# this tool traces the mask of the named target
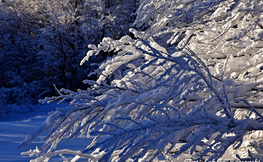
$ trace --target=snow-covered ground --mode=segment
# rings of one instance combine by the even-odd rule
[[[28,149],[33,149],[37,146],[40,147],[44,143],[41,139],[45,134],[42,135],[33,141],[33,142],[28,148],[16,149],[21,143],[26,136],[31,132],[37,130],[42,124],[45,120],[48,115],[48,112],[52,111],[59,107],[63,107],[67,105],[64,103],[57,105],[55,102],[50,104],[40,105],[35,111],[23,114],[18,114],[1,118],[0,119],[0,162],[26,162],[37,157],[22,156],[21,153],[30,150]],[[90,139],[84,137],[82,138],[73,139],[67,143],[63,142],[63,141],[59,144],[57,149],[71,148],[73,151],[75,146],[78,146],[78,150],[80,148],[86,149],[84,148],[90,143]],[[62,157],[56,156],[50,159],[50,162],[56,162],[63,161]]]

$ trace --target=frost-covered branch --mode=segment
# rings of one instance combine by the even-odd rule
[[[84,81],[92,86],[85,93],[64,90],[60,91],[69,95],[64,95],[61,93],[59,98],[69,98],[74,99],[75,104],[66,108],[57,110],[46,122],[45,127],[52,128],[50,133],[45,139],[49,139],[40,149],[38,156],[47,156],[43,153],[47,147],[52,145],[48,152],[55,149],[58,139],[67,137],[70,133],[69,139],[85,134],[98,136],[93,141],[91,145],[84,149],[83,153],[91,154],[98,148],[105,153],[100,160],[118,159],[122,161],[130,159],[137,160],[141,159],[150,161],[160,154],[165,152],[165,149],[170,150],[178,143],[185,143],[177,153],[171,156],[176,157],[191,148],[190,153],[194,157],[201,159],[208,153],[213,153],[212,158],[220,158],[230,146],[238,141],[242,141],[243,137],[247,131],[258,130],[263,128],[260,122],[249,119],[245,119],[239,120],[234,117],[234,113],[231,110],[231,103],[226,94],[236,87],[230,88],[226,82],[227,89],[220,89],[216,83],[220,81],[213,80],[209,70],[203,62],[190,50],[179,51],[171,54],[159,51],[155,43],[142,40],[130,41],[134,42],[127,45],[123,42],[111,40],[109,43],[113,44],[120,43],[119,46],[129,46],[123,49],[123,53],[118,55],[114,58],[108,60],[100,66],[102,76],[114,74],[124,65],[128,66],[124,77],[120,79],[115,79],[110,83],[113,85],[102,84],[105,78],[99,78],[97,83],[90,81]],[[201,141],[205,138],[210,138],[211,134],[219,132],[214,143],[206,144]],[[23,142],[22,147],[27,146],[39,133],[34,133]],[[227,138],[223,138],[226,134],[235,133],[236,129],[242,132]],[[195,147],[199,146],[203,148],[203,152],[194,154]],[[145,59],[138,66],[138,62],[132,62],[139,59]],[[122,59],[124,57],[131,58],[129,61]],[[41,133],[47,129],[41,128]],[[116,150],[119,154],[113,155]],[[144,81],[155,78],[149,82]],[[173,144],[167,149],[168,144]],[[244,90],[241,96],[247,92]],[[98,96],[92,96],[95,92]],[[171,140],[175,137],[177,137],[175,141]],[[128,67],[135,67],[133,70]],[[51,118],[55,121],[51,122]],[[127,48],[129,52],[125,51]],[[222,115],[215,115],[218,113]]]
[[[97,45],[89,45],[90,50],[82,61],[81,66],[93,55],[97,55],[101,52],[115,52],[116,55],[105,60],[96,71],[99,78],[95,81],[83,81],[90,86],[85,90],[80,90],[76,92],[64,89],[60,90],[58,97],[48,98],[42,101],[48,102],[57,99],[72,99],[72,105],[53,112],[39,131],[31,134],[25,139],[20,147],[25,147],[40,133],[50,129],[49,134],[44,138],[46,142],[37,153],[38,158],[44,157],[56,149],[57,142],[64,138],[69,139],[85,135],[93,139],[91,144],[85,148],[81,148],[83,154],[75,154],[77,159],[81,156],[95,160],[85,156],[99,154],[98,161],[153,161],[161,156],[178,161],[190,158],[198,160],[210,160],[222,158],[230,154],[232,158],[248,158],[236,156],[242,149],[255,147],[260,152],[259,147],[262,143],[261,136],[257,134],[256,139],[260,139],[259,144],[248,145],[253,139],[246,137],[263,130],[262,110],[256,109],[256,106],[260,107],[262,102],[262,85],[260,80],[261,56],[260,41],[252,38],[251,33],[257,29],[258,20],[262,18],[261,14],[262,2],[255,0],[246,3],[242,0],[232,1],[219,0],[211,1],[158,1],[144,0],[137,12],[137,20],[142,19],[142,24],[138,21],[134,22],[140,27],[145,28],[145,31],[130,29],[135,38],[126,35],[120,39],[116,40],[106,37]],[[250,42],[247,47],[236,46],[239,42],[244,43]],[[254,55],[250,57],[247,48],[253,48]],[[243,26],[235,28],[234,25],[241,21]],[[246,110],[237,109],[244,106],[250,107]],[[171,40],[171,33],[176,33]],[[251,153],[252,158],[258,156]],[[252,74],[244,74],[245,71]],[[50,146],[49,150],[45,150]]]

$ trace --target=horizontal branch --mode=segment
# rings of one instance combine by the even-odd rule
[[[243,103],[231,103],[231,108],[240,109],[251,109],[249,106]],[[263,104],[258,104],[260,103],[256,104],[258,103],[250,103],[254,108],[259,109],[263,109]]]
[[[80,151],[75,151],[67,149],[62,149],[64,150],[59,150],[54,152],[43,154],[42,154],[40,158],[42,159],[44,157],[48,158],[56,155],[63,154],[69,154],[76,155],[80,156],[84,158],[90,158],[88,159],[98,160],[97,157],[96,157],[92,155],[83,153]],[[25,152],[20,155],[25,155],[29,153],[27,152]]]

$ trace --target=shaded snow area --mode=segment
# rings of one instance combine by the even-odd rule
[[[57,108],[66,106],[66,103],[62,103],[58,105],[55,103],[50,103],[52,104],[38,105],[37,109],[33,112],[26,113],[22,114],[18,114],[1,118],[0,119],[0,162],[26,162],[31,160],[29,159],[34,159],[37,157],[23,156],[22,157],[21,153],[29,150],[30,149],[35,149],[36,146],[41,147],[44,142],[40,139],[46,135],[43,134],[32,142],[27,148],[17,149],[17,148],[28,134],[33,131],[36,131],[42,124],[48,116],[48,112],[53,111]],[[80,138],[73,139],[66,143],[62,140],[58,146],[57,149],[71,148],[73,151],[76,145],[78,149],[82,148],[84,149],[92,140],[85,137],[78,137]],[[50,162],[54,162],[63,161],[63,159],[59,156],[55,156],[50,159]],[[85,161],[83,159],[78,161]],[[69,157],[73,157],[72,155]]]

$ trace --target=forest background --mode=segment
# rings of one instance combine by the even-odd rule
[[[0,94],[0,116],[8,114],[32,111],[34,108],[33,104],[37,104],[39,99],[57,94],[54,85],[59,88],[66,88],[74,90],[87,87],[81,82],[85,79],[96,79],[96,75],[90,76],[87,75],[99,66],[93,64],[100,63],[109,56],[113,56],[113,52],[102,52],[81,67],[79,64],[88,50],[88,44],[97,44],[101,41],[103,37],[109,37],[117,39],[124,35],[129,34],[129,29],[135,19],[135,15],[132,16],[139,4],[136,0],[107,1],[85,0],[64,0],[60,1],[28,0],[2,0],[0,3]],[[12,109],[8,106],[13,104],[19,105],[26,104],[28,108]]]

